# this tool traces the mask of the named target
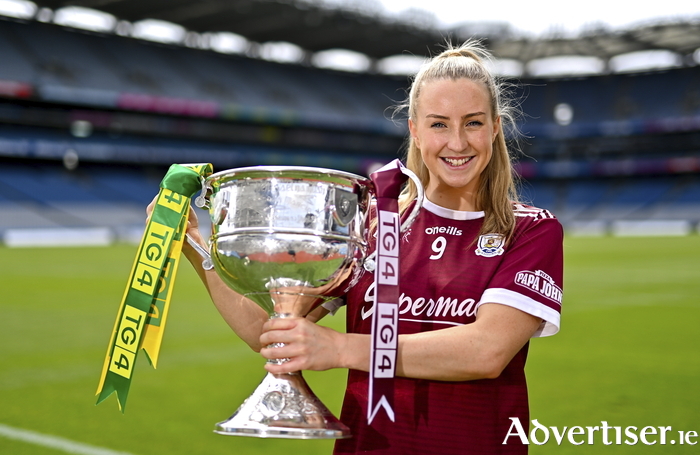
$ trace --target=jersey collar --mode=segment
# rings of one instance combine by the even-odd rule
[[[428,211],[446,219],[459,220],[470,220],[482,218],[484,217],[484,211],[458,211],[445,208],[434,203],[425,198],[424,197],[423,207]]]

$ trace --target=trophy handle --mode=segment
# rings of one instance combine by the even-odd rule
[[[202,267],[206,270],[210,270],[215,267],[211,258],[210,252],[203,247],[198,243],[188,234],[185,235],[188,242],[203,258]],[[195,199],[194,204],[199,208],[206,209],[210,209],[210,202],[207,196],[212,187],[207,183],[206,179],[200,177],[202,186],[200,194]]]
[[[410,178],[414,183],[416,187],[417,191],[416,203],[413,209],[409,215],[403,223],[402,223],[400,231],[403,233],[410,227],[415,220],[418,215],[423,204],[424,196],[424,189],[422,183],[416,174],[407,168],[403,166],[400,167],[401,172]]]
[[[207,182],[207,179],[201,178],[202,189],[199,195],[195,199],[195,205],[199,208],[206,209],[210,209],[210,202],[207,196],[210,192],[212,188]]]
[[[210,253],[198,243],[188,234],[186,234],[186,238],[188,243],[198,252],[203,259],[202,266],[204,270],[210,270],[214,268]]]

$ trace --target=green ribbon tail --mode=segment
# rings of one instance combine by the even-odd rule
[[[143,348],[143,341],[149,327],[155,327],[150,331],[155,334],[148,344],[157,357],[164,328],[164,315],[167,311],[179,255],[179,248],[184,238],[191,197],[201,189],[201,180],[213,172],[212,164],[201,164],[183,165],[173,164],[161,182],[155,206],[138,249],[116,318],[97,391],[97,405],[116,391],[119,408],[124,412],[138,352]],[[162,291],[166,288],[171,288],[166,292]]]

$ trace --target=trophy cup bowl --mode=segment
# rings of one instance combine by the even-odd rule
[[[364,239],[365,219],[371,195],[372,183],[369,179],[346,172],[319,168],[284,166],[259,166],[227,170],[212,175],[204,180],[202,193],[207,200],[212,223],[210,254],[216,272],[229,287],[256,303],[272,317],[304,317],[324,302],[346,292],[364,259],[366,244]],[[347,438],[351,436],[349,429],[336,418],[312,392],[299,372],[287,374],[268,374],[255,391],[229,419],[216,425],[215,432],[227,435],[305,439]]]

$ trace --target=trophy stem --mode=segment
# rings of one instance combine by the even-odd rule
[[[268,373],[253,393],[228,420],[216,424],[214,432],[219,434],[268,438],[313,439],[338,439],[351,437],[350,430],[332,414],[310,389],[300,372],[285,374],[274,374]]]

